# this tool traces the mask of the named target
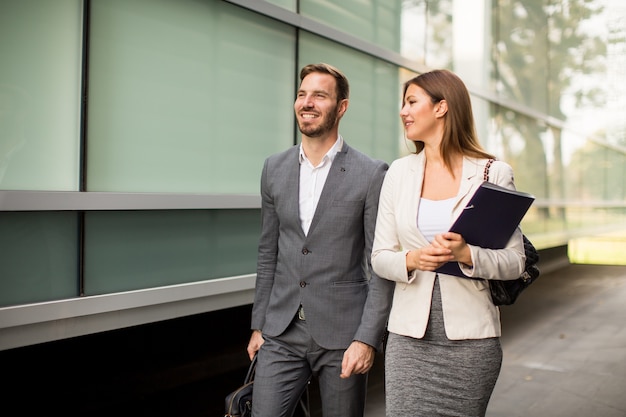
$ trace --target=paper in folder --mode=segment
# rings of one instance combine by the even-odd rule
[[[461,234],[467,243],[473,245],[491,249],[499,249],[504,248],[535,199],[535,197],[527,193],[513,190],[485,181],[476,191],[460,215],[448,231]],[[449,262],[436,270],[436,272],[465,277],[459,267],[457,262]]]

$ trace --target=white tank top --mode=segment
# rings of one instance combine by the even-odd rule
[[[432,200],[421,198],[417,218],[417,227],[430,243],[434,238],[435,236],[448,231],[451,225],[451,216],[456,198],[452,198],[443,200]]]

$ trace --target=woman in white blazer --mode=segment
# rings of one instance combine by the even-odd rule
[[[381,192],[372,256],[372,266],[378,276],[397,282],[388,326],[389,334],[385,355],[386,391],[386,416],[484,416],[500,370],[502,354],[499,338],[501,334],[499,309],[492,302],[487,279],[517,279],[523,271],[525,258],[521,232],[518,228],[504,249],[496,250],[468,245],[461,235],[447,231],[483,180],[483,173],[487,160],[495,158],[482,149],[476,135],[469,93],[459,77],[447,70],[434,70],[409,80],[404,86],[403,106],[400,113],[407,139],[415,143],[416,152],[393,162],[386,175]],[[490,181],[511,189],[515,189],[512,168],[504,162],[494,161],[489,170]],[[434,272],[446,262],[457,262],[466,278]]]

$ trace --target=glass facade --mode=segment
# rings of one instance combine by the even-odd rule
[[[299,39],[299,57],[298,68],[312,62],[329,62],[341,69],[350,81],[350,98],[348,110],[341,122],[341,134],[350,145],[374,157],[391,162],[398,154],[400,129],[399,116],[393,110],[399,109],[399,72],[397,67],[374,57],[352,51],[344,46],[303,31]]]
[[[295,50],[295,30],[286,25],[220,1],[181,2],[145,0],[92,1],[90,17],[88,129],[87,136],[87,191],[170,192],[201,193],[258,193],[258,177],[265,156],[293,144],[293,116],[291,111],[293,98]]]
[[[377,0],[332,2],[319,0],[177,0],[30,0],[26,1],[0,0],[0,187],[0,307],[203,282],[254,273],[261,207],[232,204],[235,198],[258,195],[260,169],[265,158],[299,142],[292,108],[301,65],[324,61],[343,69],[352,84],[349,108],[340,129],[348,143],[373,157],[389,162],[409,151],[398,119],[403,81],[433,67],[456,71],[470,88],[480,139],[487,149],[514,167],[517,187],[538,197],[521,226],[540,248],[566,244],[569,238],[626,227],[626,7],[620,0],[524,0]],[[58,212],[45,201],[57,192],[80,195],[90,208],[70,207]],[[226,203],[177,208],[179,200],[204,195]],[[107,202],[125,196],[144,202],[140,211]],[[163,194],[174,208],[146,203]],[[19,208],[4,208],[10,198],[20,198]]]
[[[64,0],[57,2],[34,0],[22,2],[7,0],[0,0],[0,105],[0,190],[55,190],[78,191],[80,150],[79,137],[81,101],[80,97],[81,77],[82,35],[81,0]]]
[[[79,291],[78,270],[78,216],[74,212],[1,212],[0,217],[0,265],[1,270],[0,287],[0,306],[47,301],[78,296]]]
[[[90,212],[85,215],[85,250],[84,295],[93,295],[170,285],[250,273],[256,269],[256,251],[260,229],[259,216],[257,210],[166,210],[147,211],[101,212]]]
[[[343,31],[362,40],[395,52],[400,52],[401,40],[401,21],[403,0],[372,0],[364,2],[357,0],[345,0],[341,2],[333,2],[325,0],[307,0],[299,2],[301,14]]]

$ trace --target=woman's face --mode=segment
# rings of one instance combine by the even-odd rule
[[[414,84],[410,84],[405,93],[404,102],[400,114],[406,134],[407,139],[414,141],[428,141],[431,139],[438,139],[436,134],[440,133],[441,120],[436,113],[436,104],[433,104],[429,95],[420,87]]]

